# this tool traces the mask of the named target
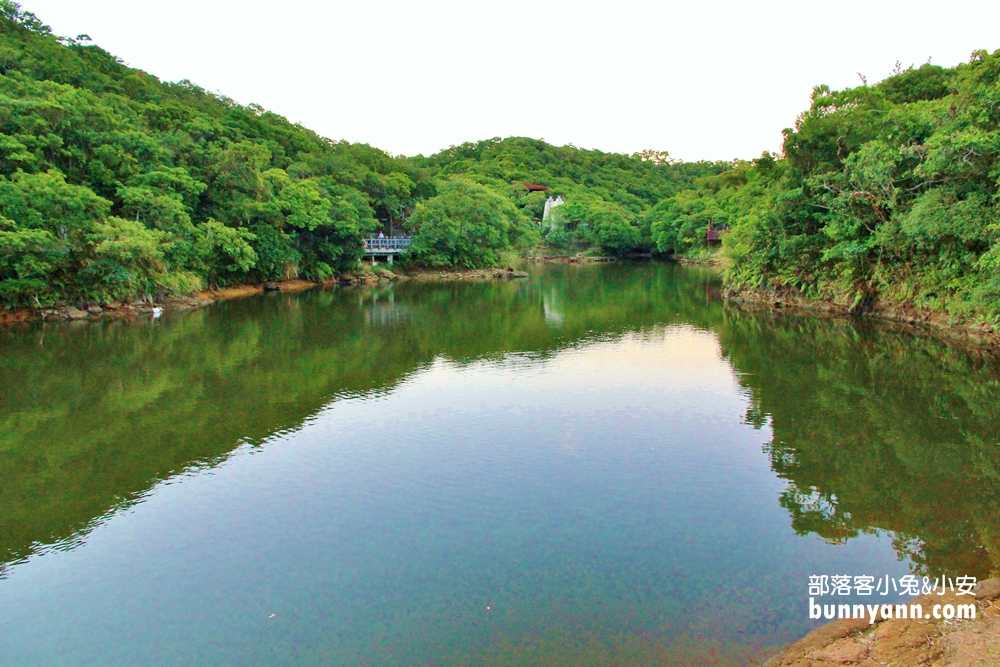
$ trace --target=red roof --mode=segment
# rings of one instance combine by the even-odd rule
[[[544,185],[532,183],[524,182],[520,182],[516,184],[519,184],[523,186],[530,191],[543,191],[548,189],[548,187]]]

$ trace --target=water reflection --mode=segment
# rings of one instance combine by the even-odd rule
[[[877,528],[894,532],[898,548],[929,574],[967,572],[985,576],[1000,570],[1000,406],[1000,372],[994,358],[944,346],[932,338],[895,332],[890,327],[803,317],[763,318],[723,308],[710,272],[655,264],[647,267],[538,267],[531,283],[399,285],[373,290],[346,290],[234,302],[156,322],[53,325],[4,329],[0,363],[0,504],[0,561],[11,562],[66,538],[159,480],[195,465],[211,464],[242,442],[258,442],[274,432],[293,428],[331,399],[387,389],[439,356],[463,361],[524,351],[544,355],[585,340],[664,323],[688,323],[717,333],[724,353],[753,399],[748,422],[775,428],[768,450],[775,471],[790,483],[780,502],[790,512],[794,529],[838,542]]]
[[[808,574],[862,567],[985,575],[998,569],[1000,501],[1000,378],[996,361],[882,326],[791,317],[764,317],[723,307],[710,272],[653,263],[639,266],[536,267],[530,281],[481,284],[408,284],[249,299],[151,322],[6,329],[0,354],[0,552],[9,578],[0,584],[0,607],[21,611],[4,626],[18,631],[20,655],[33,657],[60,636],[79,664],[128,664],[130,653],[206,663],[387,664],[580,664],[593,662],[742,664],[805,631],[800,591]],[[298,620],[266,630],[255,624],[270,604]],[[53,608],[113,625],[61,626]],[[89,546],[63,555],[36,555],[86,539]],[[123,616],[109,590],[142,613]],[[162,627],[185,639],[172,645]],[[203,467],[213,474],[180,475]]]
[[[525,351],[544,356],[576,342],[668,321],[720,321],[721,309],[703,305],[688,289],[690,281],[709,281],[709,274],[687,274],[679,284],[670,266],[638,275],[619,266],[607,271],[581,271],[544,289],[542,282],[438,285],[406,284],[380,290],[338,290],[219,303],[210,309],[166,316],[160,321],[81,323],[24,327],[0,330],[0,518],[0,562],[10,563],[73,536],[97,518],[146,491],[154,483],[193,466],[213,464],[243,442],[259,443],[271,434],[294,428],[332,399],[386,390],[440,356],[461,362]],[[540,294],[544,290],[571,305],[563,328],[554,332],[546,320]]]
[[[891,531],[898,553],[911,559],[920,574],[967,573],[983,577],[1000,574],[1000,367],[992,356],[948,347],[930,337],[899,332],[873,322],[829,322],[813,318],[788,316],[778,319],[730,318],[718,331],[722,344],[753,400],[747,419],[755,424],[771,423],[775,436],[767,448],[774,470],[790,483],[780,500],[791,516],[793,529],[802,534],[816,534],[832,541],[844,541],[877,529]]]

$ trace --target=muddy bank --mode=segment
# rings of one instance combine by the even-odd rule
[[[128,319],[140,317],[155,317],[165,312],[188,310],[209,305],[217,301],[256,295],[269,291],[299,292],[316,287],[317,283],[300,280],[290,280],[273,283],[264,283],[257,285],[244,285],[196,292],[187,295],[171,296],[156,300],[145,300],[97,303],[59,304],[50,308],[32,309],[24,308],[12,310],[0,311],[0,325],[23,323],[39,319],[46,321],[77,321],[105,319]]]
[[[806,298],[791,290],[754,290],[727,288],[722,295],[727,303],[755,308],[768,308],[776,311],[788,309],[838,317],[868,317],[897,323],[932,332],[957,342],[1000,348],[1000,331],[987,324],[966,321],[945,313],[882,302],[875,300],[860,307],[836,299],[824,300]]]
[[[272,291],[293,292],[305,291],[320,286],[315,282],[295,279],[291,280],[262,283],[257,285],[243,285],[197,292],[192,295],[194,298],[212,301],[246,297]]]
[[[767,662],[764,667],[830,667],[834,665],[855,665],[859,667],[873,667],[887,665],[898,667],[964,667],[1000,665],[1000,578],[979,583],[974,601],[977,613],[975,620],[896,619],[888,620],[877,619],[872,625],[868,619],[844,619],[831,622],[817,629]],[[926,616],[937,605],[967,605],[974,600],[969,596],[957,596],[949,591],[946,595],[930,594],[921,596],[907,604],[921,604]]]
[[[271,291],[292,292],[299,292],[319,287],[326,288],[341,286],[359,286],[412,280],[419,281],[439,281],[444,282],[460,280],[501,280],[527,278],[528,274],[522,271],[517,271],[512,268],[436,270],[413,269],[394,271],[386,265],[377,265],[369,271],[343,275],[321,283],[301,280],[282,281],[253,286],[242,286],[200,293],[194,296],[206,298],[223,299],[245,297]]]

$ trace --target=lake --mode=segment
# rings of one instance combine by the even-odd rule
[[[150,320],[35,324],[0,332],[0,665],[754,665],[817,625],[807,614],[809,575],[996,575],[1000,570],[1000,364],[992,357],[885,324],[738,310],[721,302],[716,274],[694,267],[649,263],[576,266],[529,265],[530,279],[487,283],[401,283],[259,296]]]

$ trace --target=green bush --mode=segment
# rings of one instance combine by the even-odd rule
[[[417,262],[433,266],[472,268],[497,266],[500,262],[502,252],[513,247],[521,234],[519,215],[513,204],[505,197],[487,187],[457,176],[439,183],[437,195],[418,205],[408,223],[415,236],[407,256]]]

